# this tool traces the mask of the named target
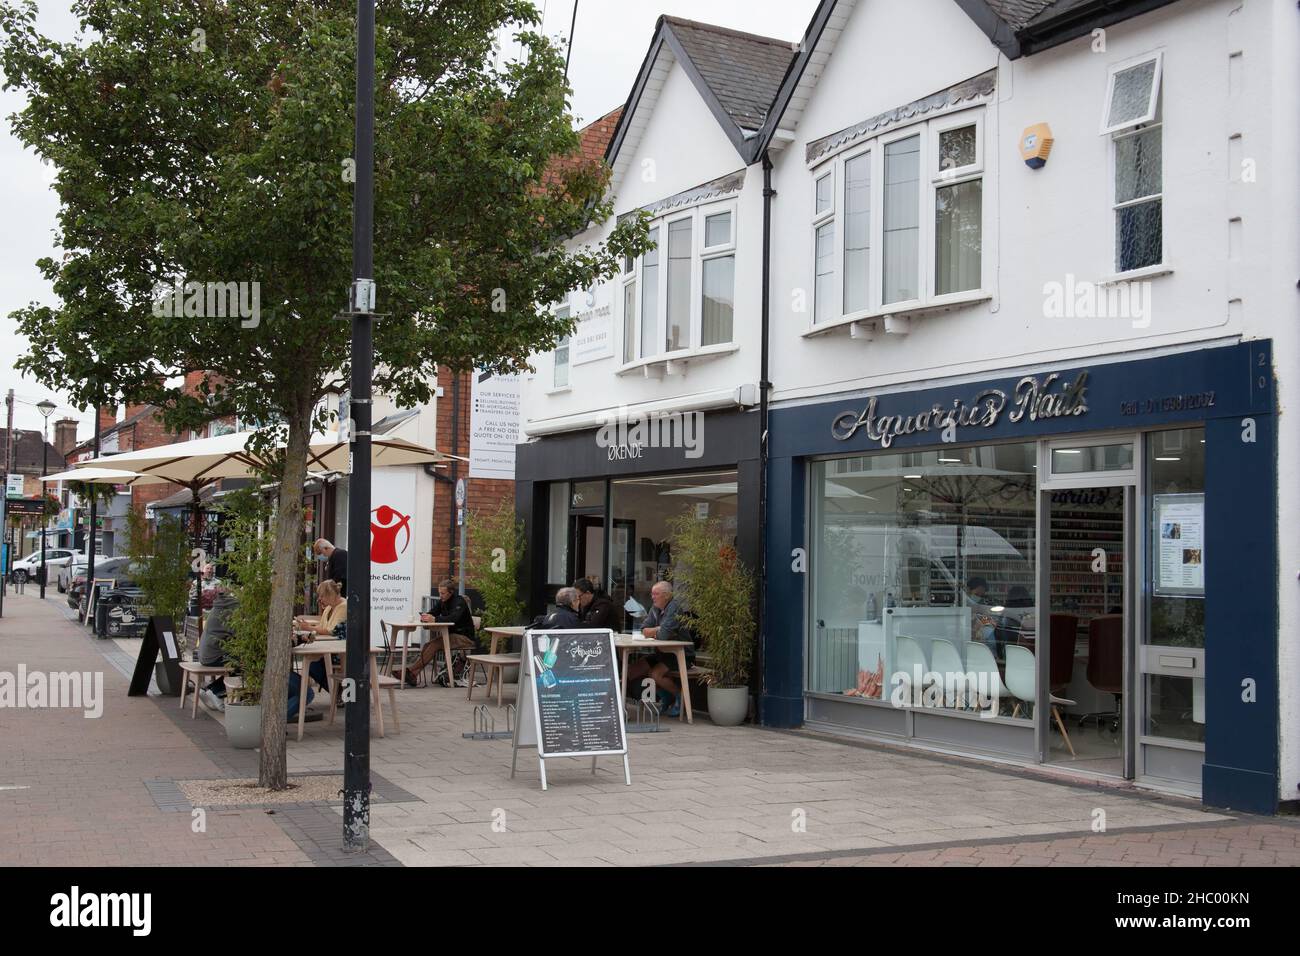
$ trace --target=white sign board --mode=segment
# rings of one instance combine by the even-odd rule
[[[576,321],[576,328],[570,339],[570,365],[577,365],[612,357],[614,353],[613,342],[613,320],[611,298],[612,283],[598,283],[589,290],[577,292],[570,299],[570,313]]]
[[[370,646],[383,646],[380,621],[411,621],[418,615],[414,592],[417,469],[413,467],[382,467],[372,470],[372,480],[370,528],[371,570]]]
[[[7,474],[6,479],[6,498],[19,498],[23,497],[23,475],[19,474]]]
[[[474,370],[471,396],[469,477],[513,480],[515,468],[515,445],[520,442],[522,418],[521,395],[523,376],[519,374],[501,375]]]
[[[1153,517],[1155,594],[1203,596],[1205,551],[1204,532],[1204,494],[1164,494],[1154,496]]]

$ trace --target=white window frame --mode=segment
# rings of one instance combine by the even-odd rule
[[[652,318],[657,325],[656,350],[652,355],[641,352],[643,322],[647,319],[641,306],[644,293],[643,256],[636,257],[631,273],[624,272],[620,279],[621,302],[619,312],[621,320],[620,371],[655,362],[686,358],[703,353],[733,350],[735,346],[736,323],[733,312],[732,338],[730,342],[701,346],[702,330],[703,260],[736,255],[738,231],[738,202],[733,198],[672,210],[649,222],[649,229],[658,228],[659,273],[656,284],[658,314]],[[687,219],[691,220],[690,307],[688,322],[689,340],[685,347],[667,352],[668,238],[670,225]],[[730,213],[730,234],[727,243],[705,248],[705,223],[708,218],[723,213]],[[632,358],[628,358],[626,286],[635,282]]]
[[[812,169],[812,211],[810,243],[813,300],[808,329],[817,330],[902,312],[919,311],[988,297],[989,273],[988,238],[991,234],[986,191],[982,190],[981,213],[981,280],[977,288],[936,295],[935,288],[935,209],[938,189],[966,182],[989,179],[985,145],[985,107],[980,104],[898,127],[826,158]],[[918,243],[917,297],[884,304],[883,242],[884,206],[884,156],[887,145],[919,136]],[[866,307],[849,312],[844,311],[846,208],[842,195],[846,187],[845,163],[870,153],[870,216],[869,293]],[[821,322],[816,321],[816,230],[830,221],[833,225],[834,291],[827,314]],[[976,156],[973,164],[941,173],[937,168],[940,133],[973,125],[976,131]],[[816,213],[816,182],[829,173],[834,179],[830,209]]]
[[[620,365],[626,365],[636,361],[637,346],[639,342],[639,328],[638,321],[640,285],[640,257],[625,257],[619,284],[620,296],[621,340],[619,344],[620,350]],[[627,289],[632,286],[632,317],[630,334],[627,319]],[[628,344],[632,345],[630,358],[628,352]]]
[[[1107,89],[1101,121],[1103,135],[1108,135],[1109,165],[1108,189],[1109,193],[1110,217],[1108,234],[1110,238],[1110,261],[1113,272],[1109,281],[1126,277],[1161,273],[1168,270],[1169,253],[1164,225],[1164,152],[1163,119],[1160,96],[1162,87],[1163,51],[1154,51],[1121,62],[1112,66],[1108,73]],[[1161,188],[1159,192],[1121,202],[1117,201],[1118,145],[1121,140],[1133,137],[1157,128],[1161,130]],[[1150,202],[1157,199],[1161,205],[1161,257],[1160,262],[1121,271],[1117,243],[1118,215],[1120,209]],[[1110,128],[1105,125],[1117,73],[1154,60],[1156,64],[1148,110],[1138,119]]]
[[[1159,103],[1163,69],[1163,51],[1154,51],[1120,62],[1110,67],[1107,79],[1107,85],[1100,122],[1100,134],[1104,136],[1120,132],[1155,121]],[[1152,87],[1147,108],[1139,117],[1112,125],[1108,124],[1117,75],[1151,61],[1155,63]]]
[[[566,335],[557,341],[553,354],[552,387],[549,391],[561,391],[568,390],[571,386],[572,364],[571,357],[571,335]],[[552,307],[552,313],[556,318],[563,317],[568,319],[571,315],[571,309],[567,300]],[[558,372],[561,366],[559,359],[562,350],[566,359],[562,365],[566,369],[568,381],[562,384],[558,380]]]
[[[837,229],[840,205],[838,201],[839,185],[843,178],[842,171],[843,159],[841,158],[813,169],[812,199],[813,214],[810,245],[812,269],[810,325],[817,326],[817,235],[821,227],[830,224],[832,229],[831,261],[835,266],[837,255],[841,257],[841,263],[832,273],[830,302],[826,303],[829,310],[824,324],[828,324],[838,318],[843,297],[842,288],[843,277],[842,260],[842,229]],[[817,208],[817,190],[821,179],[830,178],[830,203],[828,208],[818,213]],[[852,158],[856,153],[847,156]]]
[[[692,285],[694,294],[691,348],[711,348],[734,343],[735,333],[735,311],[736,212],[732,204],[716,204],[718,208],[702,207],[698,225],[699,241],[693,250]],[[703,275],[705,262],[730,257],[733,261],[733,283],[732,294],[733,312],[731,342],[702,345],[703,331],[703,304],[704,298]],[[729,218],[729,234],[724,242],[714,246],[706,246],[708,218],[726,214]]]

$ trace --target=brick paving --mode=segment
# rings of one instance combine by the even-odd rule
[[[168,781],[250,776],[256,754],[229,749],[220,722],[202,711],[193,722],[173,698],[127,698],[129,648],[92,640],[50,600],[44,608],[31,593],[7,599],[0,625],[0,670],[102,670],[106,710],[99,720],[86,720],[79,711],[17,710],[3,715],[6,734],[0,746],[0,865],[60,864],[463,865],[902,865],[1208,866],[1300,864],[1300,823],[1206,811],[1191,801],[1122,787],[1079,783],[1030,772],[799,733],[671,722],[667,733],[631,736],[632,787],[624,784],[619,760],[604,757],[594,778],[585,759],[549,763],[550,791],[540,791],[535,754],[521,753],[519,775],[510,780],[511,741],[466,741],[473,713],[463,689],[417,688],[398,692],[403,733],[373,740],[372,852],[359,858],[340,853],[341,815],[337,805],[209,810],[207,834],[192,834],[190,813]],[[341,772],[342,721],[307,725],[306,739],[289,743],[290,774]],[[1105,810],[1106,833],[1090,832],[1097,810]]]

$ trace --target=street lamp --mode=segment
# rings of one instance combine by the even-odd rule
[[[42,519],[41,532],[41,564],[40,597],[43,601],[45,594],[47,574],[46,563],[46,545],[48,518],[45,514],[45,509],[47,500],[45,476],[48,472],[48,419],[57,406],[48,400],[43,400],[36,406],[44,418],[42,436]]]

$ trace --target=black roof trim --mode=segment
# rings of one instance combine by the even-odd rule
[[[767,119],[759,130],[746,132],[727,110],[702,74],[698,65],[687,51],[675,29],[675,23],[684,27],[697,28],[747,41],[784,45],[780,40],[707,24],[685,21],[661,15],[656,24],[655,32],[617,125],[605,152],[605,161],[612,166],[622,145],[655,63],[666,45],[695,87],[717,122],[747,166],[756,160],[762,130],[772,118],[772,109],[768,110]]]
[[[1039,52],[1089,34],[1095,29],[1110,26],[1168,5],[1176,0],[1057,0],[1044,4],[1041,10],[1025,21],[1010,21],[988,0],[954,0],[957,4],[1001,52],[1012,60]]]
[[[821,0],[799,45],[799,52],[792,61],[781,84],[767,119],[757,137],[752,158],[746,160],[750,163],[755,162],[768,148],[794,91],[801,80],[808,63],[820,40],[827,23],[837,4],[837,0]]]

